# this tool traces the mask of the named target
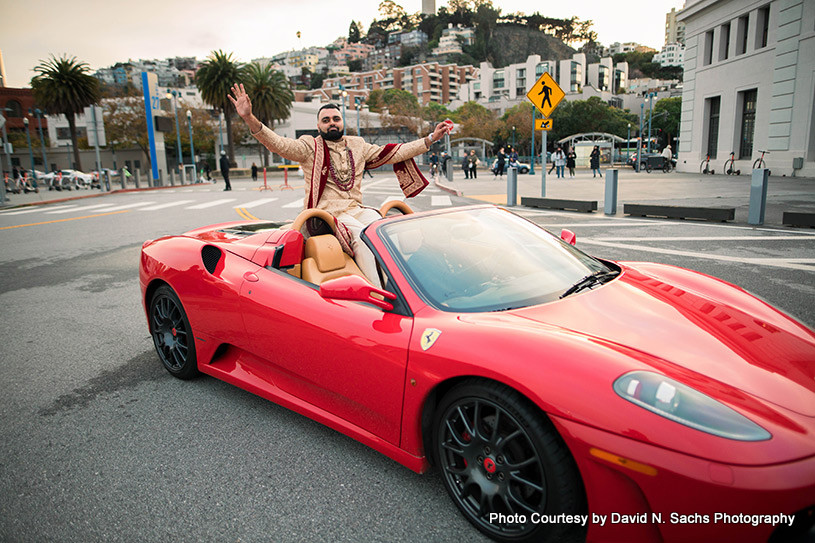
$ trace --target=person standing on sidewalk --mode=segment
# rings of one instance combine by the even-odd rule
[[[600,157],[600,153],[599,146],[595,145],[590,154],[590,166],[592,170],[593,178],[599,175],[602,179],[602,174],[599,169]]]
[[[503,176],[505,166],[506,158],[505,152],[503,147],[501,147],[498,152],[497,157],[496,164],[494,172],[494,178],[499,177],[499,178]]]
[[[569,171],[570,177],[571,178],[575,177],[576,157],[576,153],[572,147],[567,153],[567,167]]]
[[[464,170],[465,179],[469,179],[469,155],[465,154],[463,157],[461,165],[463,172]]]
[[[553,156],[553,160],[556,168],[557,178],[561,178],[565,177],[564,171],[566,162],[566,156],[562,148],[563,147],[558,147]]]
[[[258,169],[257,165],[253,162],[251,168],[251,173],[252,179],[253,181],[257,181],[258,177]]]
[[[221,151],[221,156],[219,164],[222,175],[226,186],[223,190],[226,191],[232,191],[231,184],[229,178],[230,163],[226,155],[225,151]]]
[[[477,178],[477,171],[478,159],[475,153],[475,150],[471,150],[467,157],[468,163],[468,167],[470,174],[470,178],[473,179]]]

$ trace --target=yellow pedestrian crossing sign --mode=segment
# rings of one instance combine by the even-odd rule
[[[552,130],[553,123],[551,119],[535,119],[535,130],[541,130],[548,131]]]
[[[565,94],[548,72],[544,72],[538,80],[528,92],[527,97],[542,114],[545,118],[550,116],[559,103],[564,98]]]

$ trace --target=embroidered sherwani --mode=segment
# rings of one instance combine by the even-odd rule
[[[366,163],[375,167],[384,164],[395,164],[404,162],[426,152],[428,148],[426,138],[392,147],[388,154],[389,146],[380,146],[367,143],[362,137],[346,136],[335,142],[326,141],[330,160],[336,174],[342,182],[353,176],[353,186],[347,191],[341,190],[336,184],[328,171],[328,161],[323,159],[321,171],[315,171],[315,163],[320,161],[322,151],[320,147],[321,138],[303,136],[295,140],[279,136],[264,125],[260,131],[252,135],[269,150],[287,159],[300,163],[306,183],[306,191],[304,208],[315,207],[322,209],[336,217],[355,208],[363,206],[361,189],[362,179]],[[400,183],[407,196],[416,195],[427,182],[422,178],[413,178],[404,182],[400,178]],[[320,176],[328,178],[322,193],[315,202],[309,202],[314,187],[318,186]],[[346,148],[352,154],[354,165],[354,172],[350,173],[351,163]],[[389,155],[383,158],[383,152]]]
[[[387,164],[392,164],[401,188],[408,198],[420,193],[428,183],[411,158],[427,151],[429,137],[404,144],[380,146],[367,143],[362,137],[345,136],[336,142],[326,141],[321,137],[303,136],[295,140],[279,136],[267,127],[262,125],[261,131],[251,134],[268,149],[287,159],[298,162],[303,170],[305,181],[304,208],[318,208],[326,211],[337,219],[337,237],[344,250],[355,259],[359,267],[374,285],[379,283],[374,255],[359,239],[360,231],[368,224],[379,218],[378,211],[363,206],[361,189],[363,172],[367,167],[371,169]]]

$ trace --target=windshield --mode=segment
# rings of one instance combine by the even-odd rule
[[[409,217],[383,226],[380,231],[400,267],[412,285],[427,302],[439,309],[458,312],[492,311],[519,308],[555,300],[573,285],[588,275],[610,270],[605,264],[585,254],[531,222],[500,208],[481,208],[413,218]]]

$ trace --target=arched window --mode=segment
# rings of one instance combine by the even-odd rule
[[[9,100],[6,104],[6,116],[9,118],[23,118],[23,110],[21,105],[19,101],[13,100]]]

